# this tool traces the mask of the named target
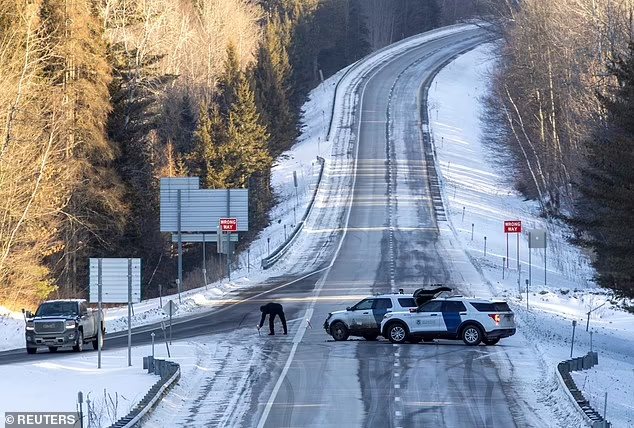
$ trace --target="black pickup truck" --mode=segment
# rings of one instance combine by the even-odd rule
[[[51,352],[56,352],[59,347],[72,346],[75,352],[82,352],[84,343],[92,342],[93,348],[98,350],[98,316],[97,311],[88,307],[86,300],[74,299],[72,300],[54,300],[43,302],[34,314],[29,311],[22,310],[25,315],[25,325],[26,348],[28,354],[35,354],[38,347],[48,347]],[[101,342],[102,348],[105,334],[104,317],[102,311],[101,324]]]

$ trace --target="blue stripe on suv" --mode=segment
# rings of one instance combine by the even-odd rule
[[[387,308],[383,308],[381,309],[373,309],[373,315],[374,317],[378,327],[382,326],[381,325],[382,320],[384,316],[387,312]]]
[[[459,312],[442,312],[443,319],[446,327],[447,331],[452,333],[456,333],[461,322],[461,318]]]

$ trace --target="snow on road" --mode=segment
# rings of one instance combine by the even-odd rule
[[[215,426],[222,427],[242,427],[242,420],[252,403],[252,383],[256,379],[262,379],[262,371],[268,370],[262,362],[268,352],[256,341],[245,341],[243,337],[253,335],[253,330],[244,329],[224,336],[220,342],[217,336],[198,337],[195,342],[190,342],[196,349],[195,356],[188,355],[184,358],[178,357],[171,359],[181,364],[182,376],[180,381],[153,412],[144,424],[146,428]],[[175,349],[173,354],[178,355],[180,350]],[[181,343],[180,346],[191,346]]]
[[[621,309],[634,304],[595,287],[587,257],[566,241],[566,227],[540,219],[535,203],[522,199],[511,187],[511,169],[497,162],[498,154],[480,141],[480,97],[486,92],[486,70],[495,66],[493,46],[489,44],[462,56],[443,69],[432,84],[429,95],[429,113],[448,222],[440,222],[441,236],[456,267],[457,284],[463,293],[502,297],[510,302],[517,315],[518,334],[497,346],[508,355],[508,366],[500,367],[502,379],[523,385],[520,390],[528,421],[531,413],[555,415],[542,426],[560,427],[579,426],[579,418],[555,379],[555,364],[570,357],[573,319],[577,321],[573,356],[584,355],[591,347],[599,353],[599,366],[573,376],[594,407],[602,412],[606,391],[608,395],[607,417],[615,427],[634,427],[634,314]],[[304,108],[305,125],[299,142],[279,159],[273,171],[273,183],[281,203],[273,210],[272,223],[251,246],[248,254],[241,254],[231,281],[225,280],[183,293],[176,316],[209,310],[234,297],[236,293],[286,269],[297,260],[288,260],[266,272],[260,269],[260,260],[284,240],[284,224],[288,233],[309,201],[318,171],[316,155],[326,158],[326,168],[333,164],[333,147],[326,137],[334,89],[341,72],[314,90]],[[103,397],[103,390],[120,395],[120,411],[142,396],[156,379],[139,368],[141,356],[150,354],[149,347],[134,348],[133,368],[128,368],[125,351],[104,351],[104,369],[96,370],[96,353],[64,356],[45,362],[0,366],[0,378],[18,386],[0,390],[0,402],[7,412],[15,409],[17,404],[29,402],[28,409],[73,410],[77,390]],[[172,358],[183,366],[183,378],[157,412],[167,421],[182,416],[191,418],[193,426],[202,415],[235,427],[241,410],[237,395],[249,390],[245,369],[264,351],[256,345],[233,343],[230,335],[224,343],[201,338],[195,342],[173,342]],[[0,312],[0,350],[24,347],[22,313]],[[162,300],[152,299],[134,305],[133,325],[147,324],[166,318],[160,308],[169,298],[179,302],[178,296],[164,296]],[[529,270],[527,229],[548,229],[547,251],[532,249],[530,266],[531,276],[527,306],[525,281]],[[516,236],[509,236],[508,268],[502,269],[502,257],[507,257],[506,240],[502,225],[504,220],[522,220],[523,232],[519,237],[521,257],[516,256]],[[107,332],[126,329],[126,307],[107,310]],[[218,399],[216,390],[228,391],[219,410],[190,404],[199,395],[203,401]],[[297,243],[297,255],[310,245],[316,234],[304,233]],[[587,312],[596,308],[591,314],[589,332],[585,331]],[[37,379],[38,395],[30,394],[33,379]],[[293,170],[299,178],[297,194],[293,183]],[[156,346],[157,358],[165,355],[164,347]],[[383,52],[372,60],[378,62],[391,53]],[[354,71],[347,75],[351,82],[355,77]],[[543,278],[546,260],[546,285]],[[214,376],[222,371],[224,378]],[[51,394],[39,393],[43,388]]]
[[[557,420],[549,421],[553,427],[576,426],[573,408],[555,378],[556,363],[573,357],[583,356],[591,349],[599,353],[599,364],[592,370],[574,373],[573,378],[593,407],[602,413],[606,391],[608,395],[607,417],[615,427],[634,427],[634,314],[622,308],[634,306],[631,300],[616,298],[611,292],[596,287],[592,281],[594,273],[589,264],[588,257],[565,240],[570,232],[564,225],[540,218],[536,202],[527,201],[512,188],[512,170],[500,162],[501,155],[482,141],[480,131],[484,125],[480,122],[482,105],[480,101],[487,91],[487,74],[495,65],[496,45],[489,44],[463,55],[442,70],[431,85],[429,95],[429,115],[448,220],[445,228],[441,222],[441,235],[449,248],[457,248],[452,257],[465,261],[459,269],[459,287],[462,292],[485,297],[492,296],[508,300],[516,314],[519,334],[503,343],[513,345],[519,342],[522,346],[505,349],[513,367],[513,384],[525,384],[524,397],[534,408],[553,411]],[[547,229],[547,249],[531,249],[529,260],[528,230]],[[507,258],[507,238],[503,226],[505,220],[521,220],[523,233],[509,235],[508,266],[503,268],[503,258]],[[576,322],[574,346],[572,342],[572,320]],[[591,311],[588,331],[586,333],[587,313]],[[527,294],[526,282],[530,270],[530,281]],[[532,360],[529,366],[524,366],[526,357]],[[516,253],[519,238],[519,259]]]

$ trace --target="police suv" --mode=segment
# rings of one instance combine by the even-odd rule
[[[384,316],[388,313],[399,311],[407,311],[411,309],[415,309],[420,305],[445,291],[451,291],[452,288],[437,286],[431,289],[420,288],[411,295],[405,295],[401,289],[399,293],[380,294],[365,298],[351,307],[348,307],[344,310],[330,312],[324,323],[324,330],[337,341],[345,341],[351,336],[359,336],[371,341],[376,339],[381,333],[381,322]]]
[[[462,339],[465,344],[473,346],[483,343],[487,345],[495,345],[500,339],[514,335],[516,331],[513,313],[506,302],[498,300],[492,300],[473,298],[466,298],[462,296],[452,296],[433,299],[416,308],[411,308],[407,311],[394,312],[385,314],[381,323],[381,331],[383,336],[387,338],[393,343],[432,341],[437,338],[446,339]]]

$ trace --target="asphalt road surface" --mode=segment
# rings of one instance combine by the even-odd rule
[[[334,342],[321,327],[329,311],[345,308],[371,293],[388,292],[401,288],[411,291],[421,285],[453,282],[451,253],[438,242],[438,226],[444,219],[429,159],[425,130],[424,86],[444,63],[491,38],[483,30],[471,30],[433,41],[412,49],[377,67],[360,85],[351,152],[342,155],[341,165],[352,161],[355,173],[346,175],[345,167],[324,178],[325,190],[347,180],[352,191],[349,196],[333,194],[321,208],[317,208],[310,227],[317,234],[321,217],[328,226],[335,216],[341,227],[337,230],[324,230],[303,262],[285,276],[274,278],[257,288],[235,295],[235,301],[220,310],[177,320],[172,332],[174,340],[213,334],[221,341],[223,334],[259,322],[259,305],[272,300],[283,301],[288,320],[300,320],[292,324],[288,336],[262,337],[265,370],[250,379],[251,396],[259,397],[240,418],[240,426],[265,427],[523,427],[513,385],[500,380],[499,368],[505,362],[495,346],[466,347],[461,342],[441,341],[433,343],[394,345],[383,339],[373,342],[351,339],[346,342]],[[0,352],[0,364],[60,357],[46,352],[27,356],[24,350]],[[156,325],[134,329],[134,345],[149,343],[151,331],[162,334]],[[128,346],[126,333],[107,335],[106,345],[109,349]],[[312,319],[313,329],[305,329],[304,318]],[[338,210],[328,203],[341,205]]]
[[[431,184],[431,173],[426,162],[426,148],[421,121],[425,116],[419,95],[422,84],[430,79],[441,64],[481,43],[487,36],[475,31],[440,39],[411,50],[377,69],[361,86],[360,108],[357,116],[356,179],[345,235],[332,266],[321,277],[318,284],[319,296],[388,292],[403,288],[411,291],[422,284],[452,283],[452,260],[438,241],[438,222],[443,220]],[[497,372],[498,358],[495,347],[466,347],[461,342],[439,341],[435,344],[394,345],[385,340],[370,342],[360,339],[337,344],[321,331],[314,329],[295,339],[294,355],[272,395],[265,391],[249,425],[271,427],[469,427],[518,426],[512,410],[514,406],[512,386],[502,383]],[[317,299],[312,319],[324,320],[333,303]]]

